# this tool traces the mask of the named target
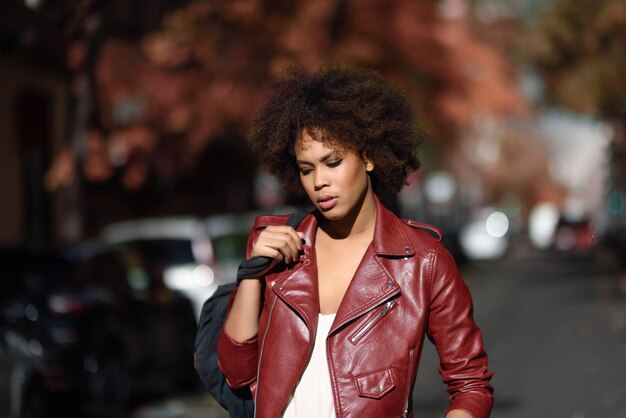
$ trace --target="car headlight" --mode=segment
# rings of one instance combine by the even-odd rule
[[[214,271],[207,265],[202,264],[200,265],[195,265],[173,266],[165,269],[163,275],[164,282],[168,288],[179,290],[184,290],[202,287],[206,287],[212,284],[214,280]]]

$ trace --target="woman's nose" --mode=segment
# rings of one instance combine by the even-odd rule
[[[327,177],[323,171],[324,170],[315,170],[314,179],[314,187],[318,190],[328,185],[328,181]]]

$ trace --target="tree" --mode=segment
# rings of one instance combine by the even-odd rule
[[[497,53],[474,36],[463,18],[446,16],[439,7],[441,2],[429,0],[332,0],[302,1],[207,0],[194,2],[165,18],[162,30],[146,36],[140,46],[117,39],[109,39],[103,48],[98,67],[98,134],[87,136],[102,158],[110,158],[113,171],[121,169],[124,187],[134,189],[141,188],[153,174],[169,177],[184,176],[191,172],[202,150],[217,136],[241,139],[260,108],[266,92],[266,81],[290,65],[313,71],[331,63],[372,68],[388,76],[408,92],[429,133],[442,142],[454,144],[458,132],[471,124],[476,115],[516,114],[523,111],[524,105],[514,86],[511,71]],[[105,170],[97,170],[97,175],[86,176],[94,181],[105,181]]]
[[[619,0],[558,0],[542,17],[538,30],[534,31],[531,40],[531,57],[544,80],[550,97],[556,103],[574,111],[588,114],[609,120],[623,123],[626,118],[626,41],[626,4]]]
[[[539,25],[531,38],[531,58],[543,78],[549,98],[555,103],[573,111],[593,116],[604,121],[611,127],[612,139],[605,172],[606,200],[604,205],[608,218],[605,234],[610,235],[612,230],[618,232],[614,235],[623,245],[625,225],[623,219],[623,203],[626,190],[626,4],[619,0],[557,0],[552,8],[543,15]]]

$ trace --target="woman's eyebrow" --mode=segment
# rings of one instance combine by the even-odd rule
[[[319,160],[320,162],[324,162],[328,160],[332,157],[333,157],[336,152],[337,151],[332,151],[322,156]],[[297,160],[297,163],[302,164],[311,164],[310,162],[303,160]]]

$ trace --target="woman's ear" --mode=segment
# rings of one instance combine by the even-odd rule
[[[374,170],[374,164],[372,160],[371,160],[366,156],[364,156],[365,167],[367,172],[370,172]]]

